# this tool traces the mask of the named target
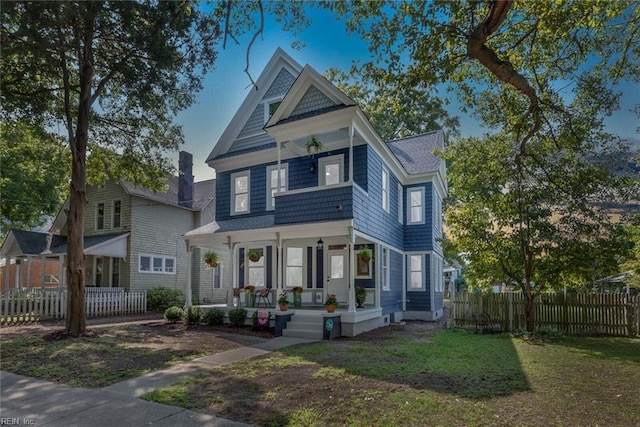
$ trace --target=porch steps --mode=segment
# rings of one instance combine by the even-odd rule
[[[291,320],[287,324],[286,328],[282,330],[283,336],[303,338],[322,340],[323,336],[323,320],[322,311],[310,314],[296,313],[291,316]]]

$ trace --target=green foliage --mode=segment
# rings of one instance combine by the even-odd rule
[[[201,307],[197,306],[188,306],[184,312],[184,316],[187,321],[187,323],[192,324],[196,324],[201,322],[203,318],[203,311]]]
[[[185,314],[184,310],[180,307],[176,306],[168,307],[165,311],[164,316],[166,320],[172,323],[176,323],[184,318]]]
[[[158,287],[147,290],[147,310],[156,312],[163,311],[172,306],[180,306],[184,304],[184,299],[182,291],[164,287]]]
[[[204,322],[210,325],[222,325],[224,322],[225,312],[217,308],[213,308],[205,313],[203,317]]]
[[[359,307],[363,306],[366,299],[367,293],[367,291],[365,287],[361,286],[357,286],[355,289],[355,296],[356,302]]]
[[[236,308],[229,311],[228,314],[230,323],[232,326],[239,327],[244,326],[247,316],[247,310],[240,308]]]
[[[4,237],[10,228],[28,229],[41,225],[44,218],[58,213],[68,191],[69,168],[70,164],[68,151],[61,139],[45,131],[42,126],[22,120],[14,123],[0,122],[0,134],[2,138],[0,150],[0,209],[3,219],[0,223],[0,233]]]

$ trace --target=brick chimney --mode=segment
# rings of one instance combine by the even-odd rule
[[[178,189],[178,204],[181,206],[191,208],[193,207],[194,179],[192,170],[193,162],[193,158],[192,154],[185,151],[179,151],[179,166]]]

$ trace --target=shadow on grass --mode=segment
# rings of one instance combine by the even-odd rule
[[[391,337],[383,341],[373,340],[343,339],[329,343],[325,342],[281,350],[286,355],[302,357],[325,366],[341,369],[346,373],[409,386],[416,389],[423,389],[452,394],[466,398],[483,399],[508,395],[529,390],[530,386],[524,373],[517,353],[510,339],[504,335],[479,335],[459,330],[443,330],[431,335],[404,336],[399,338]]]
[[[640,339],[635,339],[611,337],[576,337],[566,336],[553,343],[554,344],[570,348],[594,358],[611,360],[611,359],[628,361],[633,363],[640,364]]]

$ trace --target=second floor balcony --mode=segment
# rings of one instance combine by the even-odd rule
[[[313,187],[279,193],[275,194],[275,225],[302,223],[339,220],[353,218],[354,185],[350,183],[342,183],[333,186]]]

